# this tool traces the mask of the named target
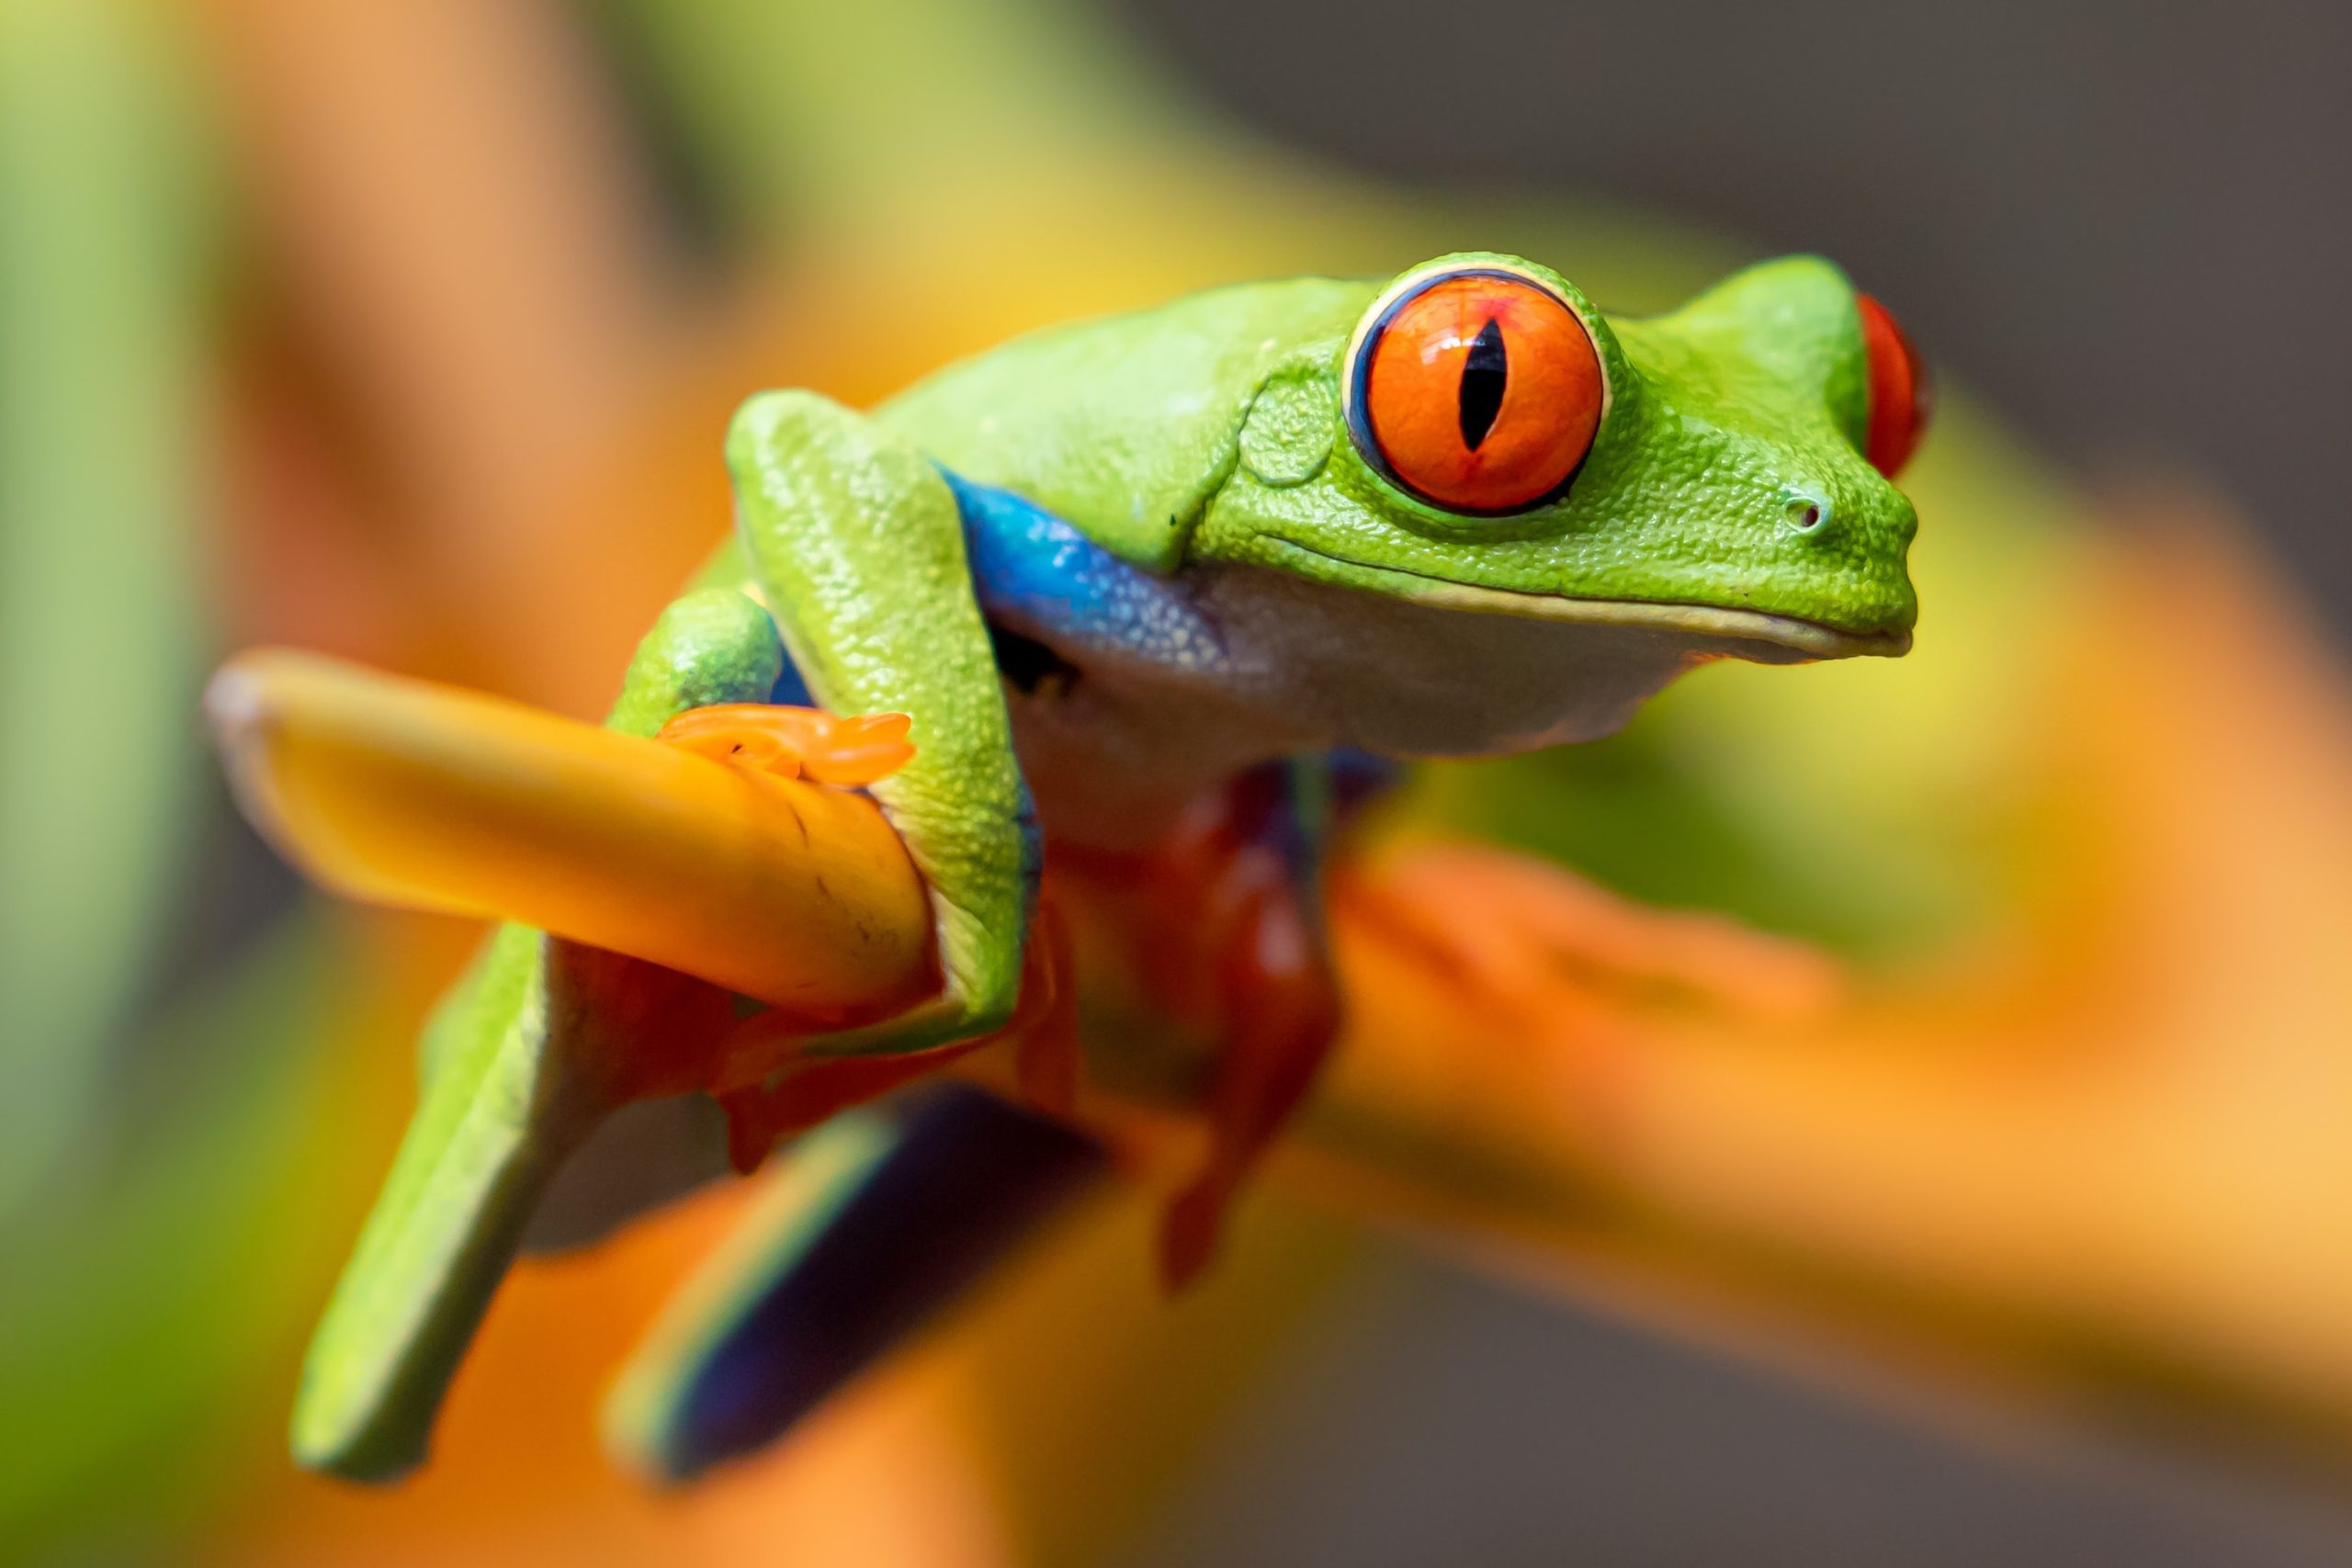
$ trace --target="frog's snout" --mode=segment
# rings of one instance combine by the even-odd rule
[[[1778,592],[1769,596],[1783,602],[1758,606],[1793,615],[1847,634],[1889,644],[1905,643],[1917,616],[1917,601],[1907,572],[1907,551],[1917,525],[1909,502],[1874,473],[1849,475],[1833,470],[1825,476],[1800,472],[1783,477],[1765,515],[1777,540],[1769,549]]]

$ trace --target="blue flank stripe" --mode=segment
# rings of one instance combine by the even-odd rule
[[[1059,516],[1011,492],[976,484],[942,468],[960,508],[976,594],[987,618],[1046,643],[1081,668],[1092,655],[1125,663],[1150,663],[1179,669],[1205,669],[1222,661],[1223,651],[1214,628],[1172,584],[1109,553]]]
[[[1098,1146],[1058,1125],[1022,1113],[982,1091],[952,1085],[878,1109],[896,1122],[892,1135],[826,1224],[776,1260],[775,1272],[707,1348],[673,1403],[658,1450],[669,1479],[685,1480],[721,1461],[752,1452],[776,1438],[873,1362],[926,1325],[1049,1216],[1107,1171]]]

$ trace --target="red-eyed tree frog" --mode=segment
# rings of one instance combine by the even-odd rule
[[[897,767],[868,784],[927,885],[941,985],[899,1014],[788,1042],[727,1096],[743,1156],[809,1118],[776,1112],[777,1086],[808,1066],[855,1061],[864,1083],[1007,1025],[1036,954],[1040,875],[1048,861],[1164,868],[1173,844],[1194,869],[1160,883],[1226,1021],[1207,1160],[1167,1212],[1160,1261],[1181,1281],[1208,1259],[1227,1201],[1311,1083],[1339,1020],[1321,946],[1319,877],[1330,835],[1388,761],[1511,752],[1605,736],[1679,673],[1716,657],[1781,663],[1906,651],[1917,607],[1905,564],[1916,515],[1893,481],[1925,423],[1927,377],[1893,318],[1825,260],[1796,256],[1750,267],[1661,318],[1611,317],[1549,266],[1506,254],[1445,255],[1384,282],[1307,278],[1222,288],[1139,314],[1042,332],[944,370],[868,413],[801,389],[759,393],[741,408],[725,442],[737,495],[736,535],[639,649],[610,724],[721,751],[776,743],[755,709],[783,705],[909,719]],[[710,1292],[707,1325],[673,1336],[663,1388],[637,1379],[634,1444],[663,1472],[682,1474],[775,1429],[857,1359],[776,1347],[800,1310],[892,1312],[808,1283],[859,1194],[973,1189],[1001,1168],[1034,1197],[1077,1156],[995,1131],[892,1166],[904,1143],[856,1126],[817,1157],[819,1201],[789,1204],[739,1254],[736,1283]],[[524,1173],[402,1166],[313,1348],[294,1433],[301,1458],[350,1474],[384,1475],[414,1462],[432,1407],[520,1230]],[[564,944],[514,927],[499,934],[429,1032],[427,1072],[465,1072],[508,1044],[619,1027],[569,977]],[[888,722],[848,728],[851,750],[898,745]],[[526,1122],[545,1108],[484,1098],[481,1117]],[[936,1247],[899,1211],[903,1247]],[[939,1134],[936,1105],[903,1125]]]

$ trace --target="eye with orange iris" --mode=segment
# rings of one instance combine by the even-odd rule
[[[1494,269],[1439,274],[1401,294],[1374,319],[1357,346],[1350,378],[1350,425],[1366,460],[1399,487],[1446,511],[1495,516],[1530,509],[1562,494],[1589,449],[1608,401],[1607,379],[1589,333],[1564,299],[1529,277]]]
[[[1863,451],[1868,461],[1890,480],[1896,476],[1910,457],[1927,426],[1932,408],[1932,387],[1925,363],[1890,312],[1875,299],[1865,294],[1857,296],[1868,362],[1869,416]]]

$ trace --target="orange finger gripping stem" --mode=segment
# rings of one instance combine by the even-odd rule
[[[906,1055],[804,1058],[791,1026],[774,1014],[754,1016],[728,1032],[711,1084],[730,1116],[730,1157],[741,1171],[754,1168],[775,1141],[937,1070],[985,1044],[1006,1042],[1014,1049],[1021,1098],[1046,1114],[1068,1117],[1075,1102],[1080,1058],[1069,940],[1050,897],[1040,900],[1015,1014],[1004,1029],[987,1038]],[[659,733],[660,740],[740,767],[842,787],[869,784],[899,770],[914,755],[905,714],[844,716],[811,707],[735,703],[690,709],[673,717]]]
[[[821,709],[756,704],[728,704],[689,709],[670,719],[657,739],[711,758],[788,777],[805,777],[816,783],[852,787],[872,784],[898,771],[915,755],[908,738],[911,720],[903,713],[842,717]]]

